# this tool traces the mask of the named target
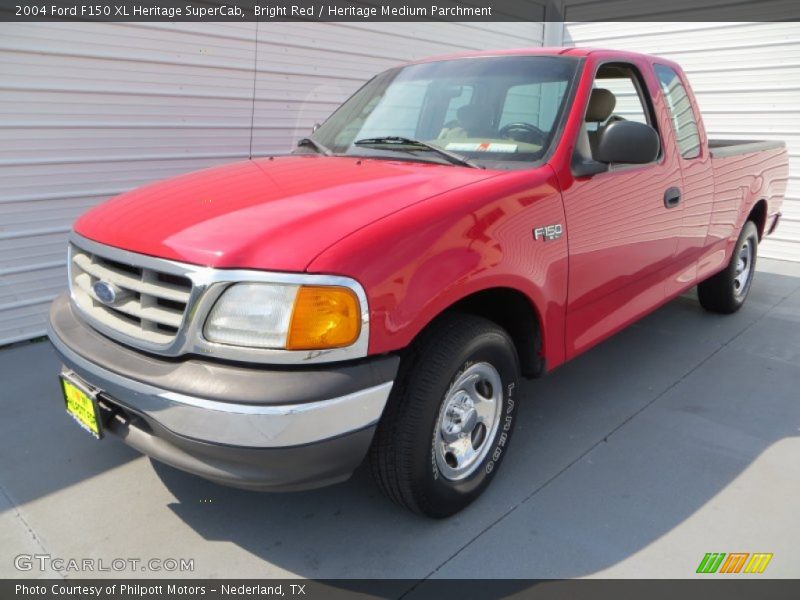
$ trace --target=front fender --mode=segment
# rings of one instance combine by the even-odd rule
[[[546,166],[536,170],[515,171],[433,198],[392,214],[348,236],[317,257],[307,268],[311,272],[343,274],[358,280],[366,291],[370,305],[370,355],[391,352],[406,347],[428,324],[449,307],[472,294],[494,288],[507,288],[519,291],[528,298],[537,311],[541,327],[544,354],[551,368],[564,361],[564,313],[567,285],[567,235],[554,240],[534,239],[533,230],[540,226],[565,223],[561,196],[552,170]]]

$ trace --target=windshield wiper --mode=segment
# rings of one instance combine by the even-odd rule
[[[297,143],[297,147],[309,146],[316,150],[319,153],[326,156],[332,156],[333,152],[328,148],[322,144],[311,138],[308,137],[300,139]]]
[[[422,141],[400,136],[386,136],[382,137],[365,138],[355,141],[353,145],[389,145],[412,146],[419,148],[423,148],[435,153],[445,158],[451,163],[469,167],[482,169],[485,168],[460,155],[443,149],[431,144]]]

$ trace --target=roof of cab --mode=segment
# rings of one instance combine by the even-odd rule
[[[644,54],[610,49],[579,47],[533,47],[531,48],[524,48],[478,51],[460,53],[430,57],[412,61],[408,64],[414,64],[432,62],[453,59],[472,58],[496,56],[523,56],[527,55],[536,56],[552,56],[556,55],[576,57],[585,57],[596,52],[611,52],[629,55],[630,56],[650,56]]]

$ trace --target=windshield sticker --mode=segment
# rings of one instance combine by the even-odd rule
[[[512,153],[517,152],[517,144],[503,143],[491,143],[487,142],[481,143],[461,143],[453,142],[446,145],[445,149],[450,151],[473,152],[489,152]]]

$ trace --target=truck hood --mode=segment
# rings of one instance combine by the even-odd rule
[[[493,176],[499,172],[436,164],[304,155],[268,158],[237,163],[184,175],[125,193],[89,211],[76,222],[75,229],[79,234],[98,242],[131,251],[194,264],[223,268],[244,268],[301,271],[319,254],[345,236],[387,215],[434,196]]]

